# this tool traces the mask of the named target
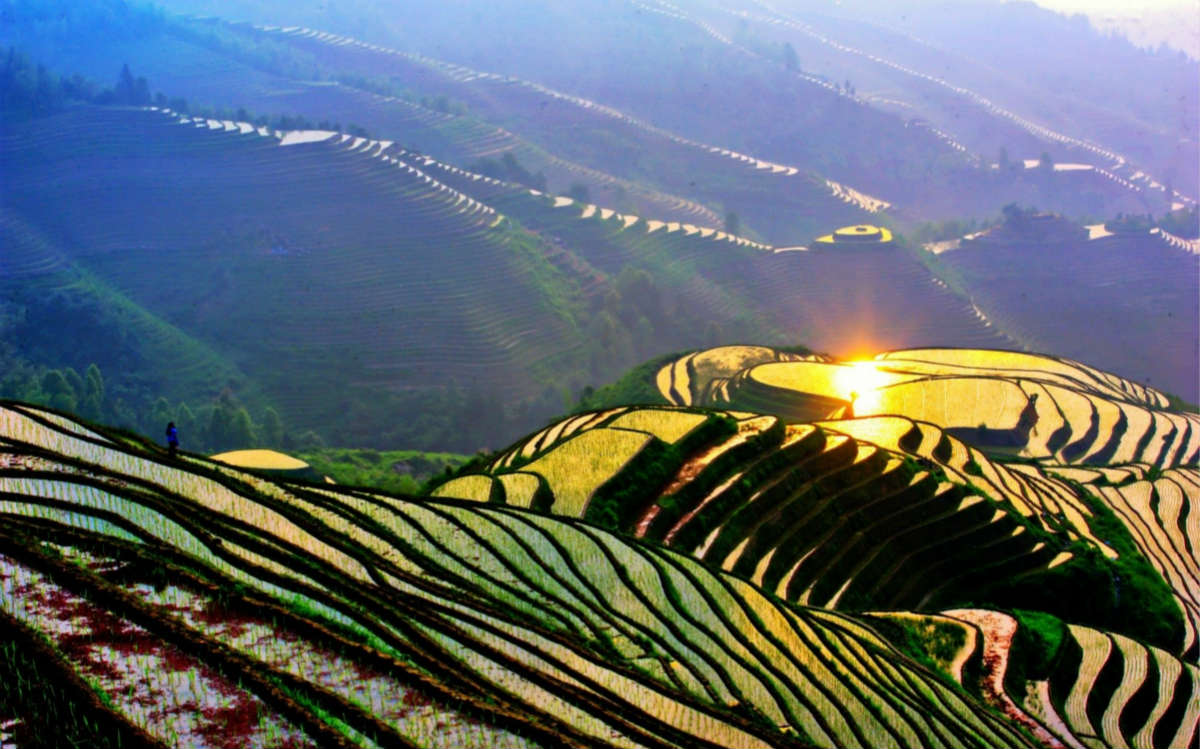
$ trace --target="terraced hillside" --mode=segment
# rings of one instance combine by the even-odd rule
[[[158,314],[234,358],[299,425],[312,424],[342,408],[323,394],[343,388],[398,392],[442,383],[443,367],[458,367],[466,382],[494,372],[493,387],[502,381],[519,383],[538,370],[570,368],[576,322],[569,304],[554,301],[570,291],[572,280],[545,262],[533,237],[501,226],[494,210],[436,183],[418,170],[299,135],[286,138],[232,123],[183,121],[161,112],[87,109],[42,122],[7,137],[2,155],[6,176],[21,189],[5,191],[6,207],[40,229],[59,250]]]
[[[941,340],[965,346],[1011,346],[1012,340],[916,261],[906,249],[888,243],[793,246],[775,246],[732,235],[716,227],[644,217],[560,196],[549,196],[459,169],[424,155],[398,153],[442,182],[482,201],[563,246],[599,270],[614,275],[628,265],[652,270],[656,278],[674,278],[688,289],[688,299],[707,300],[710,307],[735,316],[728,306],[731,294],[740,292],[742,299],[770,300],[769,318],[777,328],[822,349],[844,354],[878,347],[880,340],[902,345]],[[750,250],[741,253],[729,245]]]
[[[1012,144],[1014,164],[1049,147],[1070,171],[994,170],[952,137],[903,110],[899,116],[837,84],[837,65],[820,73],[784,66],[768,49],[782,32],[807,54],[830,50],[848,72],[877,67],[940,89],[926,74],[899,72],[904,66],[846,46],[798,21],[758,5],[654,2],[582,5],[602,18],[587,22],[545,6],[527,12],[554,16],[563,35],[578,31],[591,44],[611,45],[604,77],[568,58],[548,63],[540,40],[525,40],[523,55],[501,54],[487,43],[453,51],[444,41],[421,39],[418,18],[389,47],[382,28],[362,39],[294,26],[260,26],[176,17],[156,22],[154,38],[115,38],[80,47],[46,47],[46,29],[35,28],[26,35],[41,56],[103,78],[112,59],[131,60],[164,90],[204,105],[366,125],[375,136],[405,142],[462,166],[489,154],[512,153],[559,192],[581,184],[615,208],[687,223],[708,224],[730,210],[772,243],[791,247],[828,228],[861,222],[883,207],[907,218],[984,214],[1017,199],[1077,215],[1158,210],[1163,186],[1110,150],[999,114],[989,102],[969,119],[1000,120],[1027,138]],[[715,100],[742,111],[740,118],[713,116]],[[497,51],[495,67],[481,63],[482,48]],[[20,47],[25,30],[19,22],[8,34]],[[444,51],[437,59],[412,52],[414,47]],[[689,53],[661,55],[676,47]]]
[[[272,40],[282,39],[309,54],[317,55],[331,68],[372,76],[385,76],[421,91],[438,91],[467,105],[474,116],[498,123],[545,150],[586,168],[647,184],[701,202],[735,208],[744,220],[773,242],[789,245],[834,221],[851,224],[891,205],[888,201],[848,189],[797,166],[774,162],[726,147],[682,136],[604,104],[534,82],[467,67],[313,29],[262,27],[252,32]],[[603,146],[576,133],[605,132]]]
[[[1183,103],[1170,93],[1188,91],[1196,79],[1195,67],[1167,55],[1153,56],[1120,39],[1103,40],[1085,25],[1068,28],[1065,18],[1054,18],[1046,9],[999,8],[911,14],[872,13],[863,6],[843,12],[750,2],[688,3],[693,18],[729,32],[737,24],[776,44],[790,44],[801,53],[810,76],[854,80],[857,96],[939,135],[952,147],[990,164],[1000,148],[1032,158],[1046,151],[1057,161],[1093,166],[1118,179],[1129,196],[1157,214],[1173,203],[1194,204],[1196,188],[1195,175],[1180,175],[1174,165],[1195,161],[1195,146],[1185,123],[1194,119],[1194,103]],[[1089,74],[1063,73],[1066,60],[1094,57],[1101,66],[1155,66],[1164,82],[1157,90],[1113,97],[1095,96],[1094,85],[1107,78],[1092,67]],[[1006,44],[990,44],[984,56],[1008,57],[1004,62],[981,63],[980,39],[1010,33],[1018,28],[1058,44],[1039,44],[1039,54],[1012,54]],[[1058,75],[1058,85],[1043,88],[1043,82]],[[1168,190],[1173,177],[1184,192]],[[1027,64],[1024,76],[1015,73]],[[1049,67],[1060,71],[1047,76]]]
[[[488,179],[382,141],[323,132],[277,132],[244,123],[181,117],[165,111],[82,108],[14,131],[3,143],[3,165],[20,189],[7,192],[5,211],[42,238],[29,258],[58,258],[81,266],[184,335],[228,358],[295,429],[320,428],[349,407],[356,415],[338,440],[373,443],[392,430],[387,412],[359,413],[363,397],[384,397],[391,414],[409,412],[427,393],[445,391],[447,369],[460,387],[511,406],[483,432],[490,441],[527,427],[560,398],[550,381],[577,389],[652,352],[650,343],[676,348],[751,336],[777,340],[809,334],[818,346],[841,352],[877,345],[1006,345],[1008,341],[900,247],[812,250],[772,247],[708,226],[637,216]],[[645,324],[619,310],[609,311],[628,332],[594,330],[596,309],[631,269],[648,271],[659,301],[643,297]],[[146,366],[167,369],[182,364],[170,353],[146,357]],[[221,375],[204,387],[214,394],[234,381]],[[350,391],[343,402],[324,397],[332,389]]]
[[[787,606],[734,577],[712,571],[690,558],[618,537],[588,524],[515,510],[449,501],[420,501],[272,482],[203,460],[164,461],[161,454],[45,412],[9,405],[0,412],[5,443],[0,524],[3,626],[16,643],[36,643],[36,666],[10,650],[3,666],[11,672],[33,668],[62,675],[56,697],[115,727],[134,745],[164,743],[212,746],[232,740],[266,746],[541,746],[783,746],[887,745],[1026,746],[1034,743],[999,714],[899,651],[860,618]],[[44,707],[4,722],[8,730],[46,737],[70,732],[70,723],[47,723]],[[37,704],[40,689],[8,681],[6,707]]]
[[[801,421],[833,416],[902,416],[939,425],[949,433],[988,450],[1010,452],[1020,457],[1069,463],[1144,463],[1161,467],[1200,462],[1200,419],[1195,414],[1169,411],[1169,399],[1161,392],[1072,361],[1015,352],[944,349],[892,351],[865,362],[764,362],[725,376],[699,376],[685,380],[689,393],[662,391],[676,402],[754,409]],[[663,368],[672,372],[684,370],[703,354],[697,354]]]
[[[454,64],[315,30],[251,26],[212,20],[171,19],[152,39],[99,41],[87,50],[63,49],[62,63],[99,77],[110,75],[103,66],[116,56],[151,74],[156,85],[195,104],[262,113],[285,113],[364,126],[375,136],[414,146],[461,166],[510,152],[534,173],[542,173],[560,193],[575,183],[587,185],[597,197],[611,197],[668,220],[715,223],[729,210],[737,210],[745,222],[778,243],[795,244],[835,221],[840,225],[857,222],[888,204],[796,167],[766,162],[723,146],[690,140],[574,94],[552,90],[538,83],[473,72]]]
[[[1082,359],[1197,403],[1200,398],[1200,313],[1194,301],[1200,297],[1200,256],[1187,244],[1160,233],[1115,234],[1094,239],[1048,242],[1034,237],[995,242],[989,234],[962,244],[962,249],[937,255],[937,264],[960,280],[960,287],[989,318],[1033,350],[1055,351],[1063,356]],[[1051,305],[1056,313],[1047,316],[1044,305]]]
[[[620,50],[603,76],[566,62],[529,71],[528,61],[496,50],[497,66],[486,72],[471,68],[471,53],[459,53],[455,62],[407,53],[407,67],[387,56],[400,54],[391,48],[314,29],[287,27],[282,33],[297,38],[307,54],[339,56],[337,64],[370,75],[396,76],[418,90],[443,91],[494,121],[507,123],[530,139],[594,167],[654,181],[696,160],[683,151],[668,164],[650,163],[667,144],[638,151],[612,144],[599,155],[587,135],[600,114],[691,144],[726,144],[712,149],[767,170],[772,163],[827,174],[903,207],[919,205],[923,215],[955,215],[1038,195],[1034,202],[1072,213],[1160,210],[1166,203],[1161,181],[1131,184],[1144,176],[1113,155],[1111,160],[1091,152],[1089,144],[1034,125],[1015,125],[984,106],[970,118],[990,122],[996,117],[1020,137],[1012,148],[1026,144],[1033,156],[1065,139],[1079,146],[1063,149],[1063,160],[1117,170],[1124,184],[1093,180],[1091,172],[1056,173],[1045,185],[1016,172],[996,172],[952,136],[905,111],[884,114],[871,101],[853,95],[825,76],[788,68],[762,47],[782,43],[754,37],[772,26],[746,27],[747,16],[719,8],[706,21],[666,2],[609,8],[603,31]],[[678,47],[703,50],[703,65],[687,57],[652,60],[654,47],[629,41],[649,36],[679,40]],[[711,117],[712,101],[745,102],[740,118]],[[751,211],[737,193],[710,188],[708,200],[719,200],[745,214]],[[783,242],[767,214],[755,215],[757,222],[769,228],[772,240]],[[670,187],[685,195],[699,171]],[[794,39],[797,48],[808,51],[814,41]],[[589,114],[564,105],[572,101],[595,111]],[[434,67],[433,71],[412,68],[417,62]],[[672,80],[672,87],[661,87],[659,78]],[[623,78],[623,85],[612,86],[612,77]],[[705,164],[704,174],[714,174],[712,165]],[[790,102],[806,102],[798,111]],[[563,140],[566,133],[585,136]],[[616,133],[611,121],[603,129]]]
[[[668,407],[624,407],[580,414],[529,437],[492,461],[484,476],[466,475],[440,487],[437,494],[521,505],[585,519],[677,548],[798,603],[848,609],[948,606],[986,594],[1004,601],[1031,596],[1056,614],[1092,617],[1095,625],[1112,626],[1126,617],[1066,589],[1106,568],[1157,579],[1156,589],[1171,599],[1139,635],[1194,656],[1198,648],[1197,555],[1185,529],[1197,500],[1200,417],[1170,410],[1162,393],[1074,362],[1010,352],[940,349],[891,352],[869,362],[845,363],[761,347],[722,347],[670,360],[649,375]],[[679,410],[687,405],[735,409],[706,412]]]
[[[274,477],[186,453],[174,459],[151,444],[51,411],[11,402],[0,405],[0,623],[8,644],[0,663],[0,726],[15,742],[65,743],[100,724],[115,746],[723,746],[1191,746],[1200,723],[1194,528],[1200,504],[1200,476],[1195,465],[1006,463],[929,422],[888,415],[792,423],[771,414],[671,406],[622,406],[570,416],[496,454],[483,472],[461,474],[421,499]],[[825,357],[758,347],[727,347],[685,356],[652,375],[666,398],[700,397],[749,368],[794,367],[807,383],[829,382],[812,369],[843,367]],[[1168,414],[1161,394],[1099,371],[1042,356],[1008,355],[1008,369],[1030,378]],[[876,373],[921,362],[944,369],[1000,369],[996,353],[928,351],[879,358]]]
[[[215,92],[202,101],[215,100],[256,110],[308,113],[313,118],[336,112],[341,121],[357,124],[379,138],[393,138],[407,147],[462,166],[476,165],[485,159],[498,160],[508,153],[528,172],[544,176],[550,189],[563,194],[573,185],[584,185],[599,199],[611,204],[626,203],[642,214],[677,221],[719,226],[723,219],[711,209],[699,203],[560,157],[504,128],[468,114],[441,111],[418,102],[358,89],[345,84],[290,82],[284,77],[276,77],[277,86],[249,95],[244,90]],[[214,67],[221,59],[213,54]],[[191,91],[186,81],[179,86]],[[832,208],[836,204],[822,200]]]
[[[401,97],[351,85],[355,81],[334,66],[329,74],[350,81],[316,80],[269,69],[231,48],[203,44],[203,36],[212,24],[201,24],[189,34],[164,33],[135,45],[123,40],[108,47],[73,49],[60,56],[62,69],[97,71],[106,75],[111,56],[118,55],[137,70],[153,70],[155,84],[194,103],[231,112],[242,109],[262,114],[279,113],[304,116],[313,121],[331,121],[361,127],[378,138],[391,139],[463,167],[510,153],[532,173],[544,175],[551,188],[563,193],[574,183],[584,184],[598,197],[626,200],[642,212],[673,220],[720,224],[722,218],[707,207],[557,156],[499,125],[464,112],[451,111],[434,95]],[[263,40],[263,36],[241,24],[221,28],[241,38]],[[315,57],[311,65],[320,67]]]
[[[12,210],[7,191],[0,212],[0,318],[5,319],[3,342],[30,359],[55,362],[56,366],[70,366],[83,373],[92,362],[113,373],[124,372],[129,376],[112,381],[114,397],[130,398],[130,390],[138,386],[174,400],[215,396],[222,387],[237,387],[248,401],[257,396],[244,375],[222,353],[135,302],[100,276],[87,270],[47,234]],[[168,373],[165,368],[143,367],[145,361],[171,362]],[[46,329],[55,329],[55,336],[46,337]]]
[[[442,373],[451,368],[459,385],[517,403],[543,397],[548,375],[579,388],[588,372],[614,371],[638,354],[595,362],[578,335],[588,299],[605,293],[624,262],[599,271],[561,240],[536,236],[505,220],[503,214],[391,155],[391,143],[320,133],[272,133],[245,123],[184,119],[162,112],[86,109],[16,130],[3,142],[4,171],[20,189],[5,192],[5,210],[14,233],[38,237],[6,260],[5,273],[16,278],[71,262],[118,288],[135,303],[236,362],[296,427],[314,427],[348,406],[325,398],[331,387],[392,397],[395,407],[448,384]],[[775,311],[755,317],[749,293],[708,281],[703,294],[682,270],[658,283],[689,315],[736,326],[738,335],[767,334]],[[636,246],[662,267],[678,254],[696,254],[718,269],[723,259],[748,266],[756,255],[730,252],[692,232],[644,235]],[[177,372],[193,369],[161,347],[148,347],[144,366]],[[677,326],[655,332],[685,346],[702,342],[703,331]],[[204,387],[216,391],[234,381],[219,375]],[[372,426],[359,424],[359,442]]]

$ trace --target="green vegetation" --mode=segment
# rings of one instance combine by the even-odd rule
[[[573,410],[578,413],[594,410],[600,410],[625,405],[665,405],[667,401],[654,385],[654,377],[658,370],[668,362],[676,360],[687,352],[680,352],[656,357],[634,368],[612,383],[596,388],[589,386],[581,393],[579,400]]]
[[[1168,212],[1156,219],[1152,214],[1120,214],[1105,223],[1105,228],[1112,232],[1138,234],[1158,228],[1180,237],[1191,239],[1200,238],[1200,209],[1194,206],[1189,209]]]
[[[1185,638],[1185,617],[1176,596],[1161,574],[1154,569],[1127,529],[1107,505],[1081,486],[1078,493],[1094,514],[1088,520],[1090,531],[1120,555],[1115,559],[1107,557],[1094,548],[1078,545],[1070,550],[1074,557],[1066,564],[1034,574],[1020,581],[996,580],[981,591],[979,599],[997,607],[1024,607],[1055,613],[1058,617],[1125,634],[1169,651],[1182,651]],[[1035,621],[1035,628],[1045,622]]]
[[[543,173],[533,174],[523,167],[512,152],[506,152],[498,160],[489,158],[480,160],[468,166],[469,170],[492,178],[515,183],[541,191],[547,190],[546,177]],[[576,199],[585,200],[581,197]]]
[[[938,222],[923,222],[907,232],[903,235],[915,244],[920,245],[927,243],[960,239],[964,236],[978,232],[988,228],[994,224],[994,220],[980,220],[973,218],[969,219],[950,219]]]
[[[1005,675],[1006,687],[1011,694],[1019,694],[1024,682],[1048,679],[1057,668],[1064,643],[1069,637],[1066,625],[1057,617],[1038,611],[1015,610],[1011,613],[1017,619],[1018,627],[1009,654],[1008,670]]]
[[[656,439],[596,490],[588,504],[584,519],[606,528],[628,532],[647,508],[640,504],[663,488],[678,471],[688,455],[726,439],[737,432],[737,423],[726,415],[713,415],[681,439],[673,443],[666,443]]]
[[[324,448],[298,452],[296,456],[308,463],[317,473],[330,478],[339,485],[369,488],[393,494],[418,494],[425,483],[455,469],[468,461],[468,457],[451,453],[430,453],[407,450],[382,451],[371,449]]]
[[[1200,404],[1192,403],[1174,394],[1168,393],[1167,396],[1169,401],[1169,405],[1172,410],[1181,411],[1186,411],[1192,413],[1200,413]]]
[[[16,120],[47,115],[60,110],[69,102],[92,100],[95,96],[95,85],[76,75],[69,79],[62,79],[50,72],[42,65],[35,65],[10,46],[0,72],[0,115],[5,120]],[[127,67],[123,72],[128,73]]]
[[[73,267],[34,279],[0,280],[0,326],[5,340],[0,343],[0,397],[36,403],[158,437],[170,420],[176,422],[186,449],[211,452],[255,446],[290,447],[312,442],[312,435],[286,435],[278,412],[246,384],[244,376],[214,350],[115,291],[93,275]],[[55,336],[44,335],[47,330],[59,331]]]
[[[883,615],[870,617],[871,626],[905,654],[955,684],[954,676],[947,670],[947,666],[954,661],[966,643],[966,636],[962,625],[927,617],[891,617]]]

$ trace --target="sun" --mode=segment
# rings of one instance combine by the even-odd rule
[[[876,361],[852,361],[844,365],[837,378],[836,388],[840,397],[853,403],[855,415],[860,415],[876,412],[881,400],[879,389],[890,383],[891,379],[886,372],[881,371]]]

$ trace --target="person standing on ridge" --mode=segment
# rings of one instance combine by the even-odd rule
[[[166,429],[166,437],[170,456],[175,457],[177,453],[179,442],[177,429],[174,422],[169,422]]]

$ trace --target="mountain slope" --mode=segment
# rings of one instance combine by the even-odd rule
[[[456,715],[477,717],[496,726],[475,731],[476,741],[500,740],[509,745],[710,746],[830,746],[850,743],[924,745],[931,739],[957,745],[1033,745],[1024,734],[987,707],[905,656],[861,621],[840,614],[788,607],[733,577],[717,574],[684,557],[638,544],[583,524],[472,504],[405,500],[356,492],[280,485],[197,459],[169,465],[142,446],[123,444],[54,416],[9,405],[3,409],[6,460],[0,553],[5,583],[16,591],[5,607],[5,627],[47,633],[50,655],[66,669],[86,673],[111,644],[110,629],[82,636],[57,618],[68,608],[83,609],[75,622],[97,622],[103,614],[83,603],[81,595],[107,608],[110,625],[124,629],[148,664],[175,657],[167,671],[187,675],[198,663],[175,655],[180,650],[211,665],[190,694],[201,702],[236,678],[239,705],[260,700],[281,734],[300,734],[325,746],[408,744],[423,730],[421,719],[391,716],[345,682],[340,669],[369,663],[377,686],[440,705],[446,725],[422,736],[441,745],[463,740]],[[261,612],[238,626],[300,642],[300,651],[326,661],[337,647],[344,666],[307,672],[228,626],[253,602],[276,619],[268,627]],[[110,695],[110,715],[162,738],[163,719],[140,711],[120,692],[126,677],[109,669],[96,688]],[[135,584],[149,561],[178,572],[166,588]],[[163,695],[161,680],[148,675],[128,696]],[[202,600],[237,581],[236,593],[214,608]],[[56,540],[55,552],[33,541],[32,532]],[[512,730],[532,734],[533,742],[513,741]],[[460,692],[464,680],[483,693]],[[447,711],[446,698],[464,701]]]
[[[1197,730],[1194,615],[1176,627],[1160,593],[1194,604],[1194,585],[1171,571],[1196,568],[1182,525],[1200,499],[1200,478],[1191,464],[1151,477],[1144,466],[1005,465],[929,424],[892,415],[786,425],[774,416],[680,408],[619,408],[572,416],[495,457],[491,474],[461,474],[424,499],[267,478],[187,454],[172,459],[152,445],[55,412],[10,402],[0,408],[0,629],[26,652],[6,651],[0,720],[19,740],[52,741],[100,722],[127,745],[402,746],[1128,746],[1191,745]],[[685,372],[717,378],[746,366],[839,367],[822,357],[746,347],[688,357]],[[1162,395],[1096,370],[1019,354],[1021,368],[1044,379],[1154,404]],[[1146,513],[1146,482],[1159,497],[1157,521]],[[954,603],[994,596],[1002,609]],[[1121,597],[1104,596],[1115,574],[1123,581]],[[823,609],[792,604],[770,593],[829,606]]]
[[[237,122],[184,118],[164,112],[84,107],[9,130],[0,158],[17,189],[6,192],[6,210],[40,232],[60,256],[85,268],[138,304],[231,360],[296,429],[327,428],[335,414],[349,415],[333,440],[363,444],[425,440],[425,444],[458,446],[452,432],[419,435],[396,419],[428,405],[427,398],[455,398],[453,384],[494,403],[480,427],[486,440],[553,410],[562,383],[574,391],[653,352],[652,345],[679,348],[734,338],[794,339],[807,334],[820,346],[927,345],[940,340],[963,345],[1002,345],[1006,340],[897,246],[780,252],[708,228],[640,216],[636,223],[601,206],[583,207],[463,172],[386,142],[329,133],[282,133]],[[640,295],[632,309],[616,302],[610,291]],[[443,399],[442,415],[464,407]],[[832,297],[828,278],[843,279]],[[167,370],[179,362],[152,362]],[[364,406],[380,397],[384,408]]]
[[[442,365],[460,367],[465,383],[491,371],[492,388],[509,382],[515,397],[530,397],[536,387],[524,377],[545,369],[568,371],[577,321],[568,299],[573,284],[540,256],[536,238],[498,225],[495,211],[435,183],[414,169],[318,142],[282,147],[279,139],[256,132],[182,122],[163,113],[85,109],[44,122],[6,140],[3,167],[20,190],[6,192],[6,205],[48,235],[65,253],[154,312],[228,354],[294,417],[294,425],[312,424],[346,406],[325,397],[329,391],[369,388],[376,392],[443,386]],[[490,283],[499,274],[510,283]]]
[[[1017,606],[1022,599],[1058,616],[1127,632],[1192,658],[1200,647],[1200,585],[1195,548],[1177,538],[1199,497],[1195,489],[1200,448],[1200,418],[1169,410],[1164,394],[1073,362],[1020,353],[947,349],[890,352],[872,362],[844,363],[757,347],[723,347],[669,360],[647,374],[668,403],[736,410],[697,412],[659,407],[619,407],[572,416],[522,441],[487,464],[484,476],[466,475],[438,488],[437,494],[521,505],[589,520],[687,552],[748,579],[787,600],[839,609],[950,607],[983,600]],[[1138,580],[1136,599],[1104,593],[1114,575]],[[1152,510],[1160,471],[1169,471],[1160,492],[1175,509]],[[1123,467],[1112,473],[1076,473],[1078,465]],[[1100,477],[1120,490],[1090,486]],[[1156,612],[1141,619],[1134,609]]]
[[[1200,313],[1195,302],[1200,296],[1200,257],[1183,242],[1173,243],[1164,234],[1118,234],[1090,240],[1084,237],[1067,240],[1027,236],[1003,237],[996,231],[962,244],[962,249],[938,255],[934,263],[957,282],[989,318],[1032,350],[1055,351],[1058,355],[1087,361],[1195,402],[1200,398]],[[1052,305],[1053,314],[1046,313],[1046,305]]]

